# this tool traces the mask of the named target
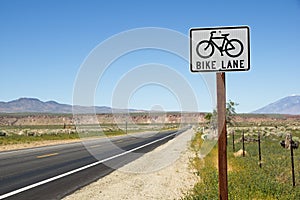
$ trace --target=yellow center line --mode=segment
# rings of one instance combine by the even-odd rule
[[[43,158],[57,155],[60,153],[50,153],[52,154],[47,154],[38,156],[35,158]]]
[[[120,143],[118,142],[123,142],[123,140],[118,140],[115,142]]]
[[[99,144],[97,145],[90,146],[90,148],[100,147],[102,145]]]

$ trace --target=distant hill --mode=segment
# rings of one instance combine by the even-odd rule
[[[293,95],[281,99],[275,102],[265,106],[257,110],[252,112],[252,113],[256,113],[263,114],[261,113],[268,114],[283,114],[300,115],[300,95]]]
[[[72,113],[72,105],[65,104],[61,104],[54,101],[48,101],[44,102],[36,98],[21,98],[19,99],[7,102],[0,102],[0,113]],[[81,113],[93,113],[95,108],[96,113],[103,113],[122,112],[127,112],[127,110],[125,109],[113,109],[109,107],[103,106],[90,107],[84,106],[75,106],[76,112]],[[128,111],[133,112],[138,112],[137,110],[131,109]]]

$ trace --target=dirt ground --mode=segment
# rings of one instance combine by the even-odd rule
[[[189,161],[194,155],[189,149],[189,143],[193,135],[193,131],[189,130],[151,152],[147,153],[141,157],[134,161],[115,171],[109,175],[87,186],[64,198],[66,200],[105,199],[109,200],[128,199],[132,200],[149,199],[179,199],[188,191],[193,188],[194,184],[199,180],[193,172],[189,165]]]
[[[54,145],[70,143],[75,142],[79,142],[82,140],[78,139],[74,139],[70,140],[65,140],[47,141],[40,141],[28,143],[21,144],[17,144],[5,145],[0,146],[0,152],[3,151],[16,150],[29,148],[38,147]]]

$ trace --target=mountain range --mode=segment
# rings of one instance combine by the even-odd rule
[[[74,108],[78,113],[94,113],[94,111],[97,113],[128,112],[143,112],[143,110],[127,109],[118,109],[105,106],[96,106],[92,107],[84,106],[74,106],[67,104],[61,104],[55,101],[48,101],[44,102],[36,98],[19,98],[19,99],[7,102],[0,102],[0,113],[72,113]],[[293,95],[291,96],[285,97],[275,102],[269,104],[259,109],[250,113],[265,114],[283,114],[300,115],[300,95]]]
[[[263,114],[283,114],[300,115],[300,95],[294,95],[286,97],[285,97],[267,105],[259,109],[252,112],[252,113]]]
[[[48,101],[44,102],[36,98],[19,98],[19,99],[7,102],[0,102],[0,113],[72,113],[73,108],[74,109],[79,113],[94,113],[94,111],[97,113],[102,113],[123,112],[128,112],[126,111],[135,112],[139,112],[139,110],[129,109],[130,110],[124,109],[114,109],[110,107],[104,106],[97,106],[93,107],[85,106],[74,106],[66,104],[61,104],[55,101]]]

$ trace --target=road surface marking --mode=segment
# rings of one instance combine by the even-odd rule
[[[60,154],[58,153],[50,153],[52,154],[47,154],[38,156],[35,158],[44,158],[54,156]]]
[[[99,144],[97,145],[90,146],[90,148],[94,148],[102,146],[102,145]]]
[[[163,140],[176,135],[177,133],[178,135],[177,131],[174,133],[164,137],[145,144],[143,145],[121,153],[101,160],[82,167],[75,169],[70,171],[53,177],[24,187],[7,193],[2,195],[0,195],[0,200],[17,194],[39,186],[56,180],[67,176],[78,172],[92,167],[103,163],[111,160],[125,155],[143,148]]]

